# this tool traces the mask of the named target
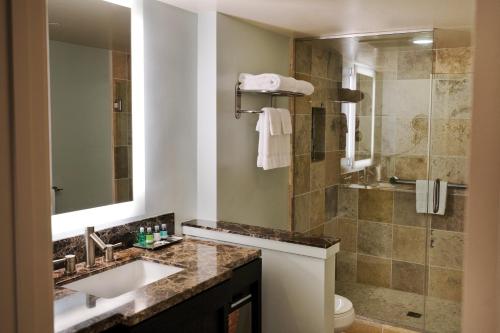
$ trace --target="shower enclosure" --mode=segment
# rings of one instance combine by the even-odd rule
[[[352,301],[357,314],[364,317],[417,331],[443,333],[460,331],[464,207],[467,193],[463,186],[448,187],[444,215],[416,212],[415,180],[440,180],[459,185],[465,185],[470,125],[471,63],[470,35],[468,31],[438,29],[431,31],[321,39],[296,39],[294,60],[295,78],[311,81],[316,88],[312,96],[295,98],[294,115],[292,210],[292,230],[317,235],[339,237],[341,241],[336,270],[336,293],[347,297]],[[393,177],[411,181],[395,183]]]

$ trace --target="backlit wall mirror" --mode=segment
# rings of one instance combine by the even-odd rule
[[[346,66],[346,73],[343,80],[343,87],[361,92],[362,100],[356,103],[342,103],[342,113],[346,116],[347,122],[346,144],[345,157],[341,159],[342,172],[351,172],[360,170],[373,164],[374,154],[375,111],[376,81],[376,72],[367,66],[357,64]]]
[[[144,143],[142,95],[142,20],[141,1],[69,0],[48,0],[51,131],[52,193],[53,233],[81,227],[76,225],[78,220],[92,217],[96,224],[95,218],[109,222],[118,218],[126,218],[138,215],[143,211],[144,181]],[[121,213],[114,212],[118,205]],[[63,229],[57,226],[66,223]]]

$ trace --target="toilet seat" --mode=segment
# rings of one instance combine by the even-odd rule
[[[342,296],[335,294],[335,315],[339,315],[348,312],[348,311],[353,309],[353,307],[352,302],[348,299]]]
[[[355,317],[355,312],[351,301],[344,297],[339,295],[335,295],[335,302],[334,325],[334,332],[342,332],[348,328],[353,324]]]

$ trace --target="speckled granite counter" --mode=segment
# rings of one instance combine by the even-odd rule
[[[340,242],[340,239],[325,237],[313,237],[303,233],[289,231],[237,223],[221,221],[216,221],[198,220],[199,219],[185,222],[182,223],[182,226],[199,228],[236,234],[253,237],[279,241],[326,249]]]
[[[182,242],[161,250],[153,251],[131,248],[115,253],[115,261],[111,263],[104,263],[101,258],[96,259],[96,268],[86,269],[83,262],[77,265],[77,273],[71,276],[64,276],[63,270],[54,271],[55,290],[54,292],[55,332],[99,332],[119,324],[134,325],[230,278],[232,270],[255,259],[260,256],[260,250],[194,239],[187,237]],[[177,266],[185,269],[180,272],[135,290],[111,299],[102,299],[80,292],[74,291],[64,288],[64,284],[101,272],[110,268],[128,263],[137,259],[142,259]],[[89,302],[93,305],[88,306]]]

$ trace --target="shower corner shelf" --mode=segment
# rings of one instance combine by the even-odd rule
[[[239,88],[239,82],[237,82],[235,86],[235,118],[240,119],[242,113],[255,114],[259,114],[263,112],[260,110],[245,110],[241,109],[241,98],[242,94],[266,95],[270,96],[271,100],[271,106],[273,106],[273,97],[297,97],[304,96],[304,94],[295,92],[278,90],[243,90]]]

